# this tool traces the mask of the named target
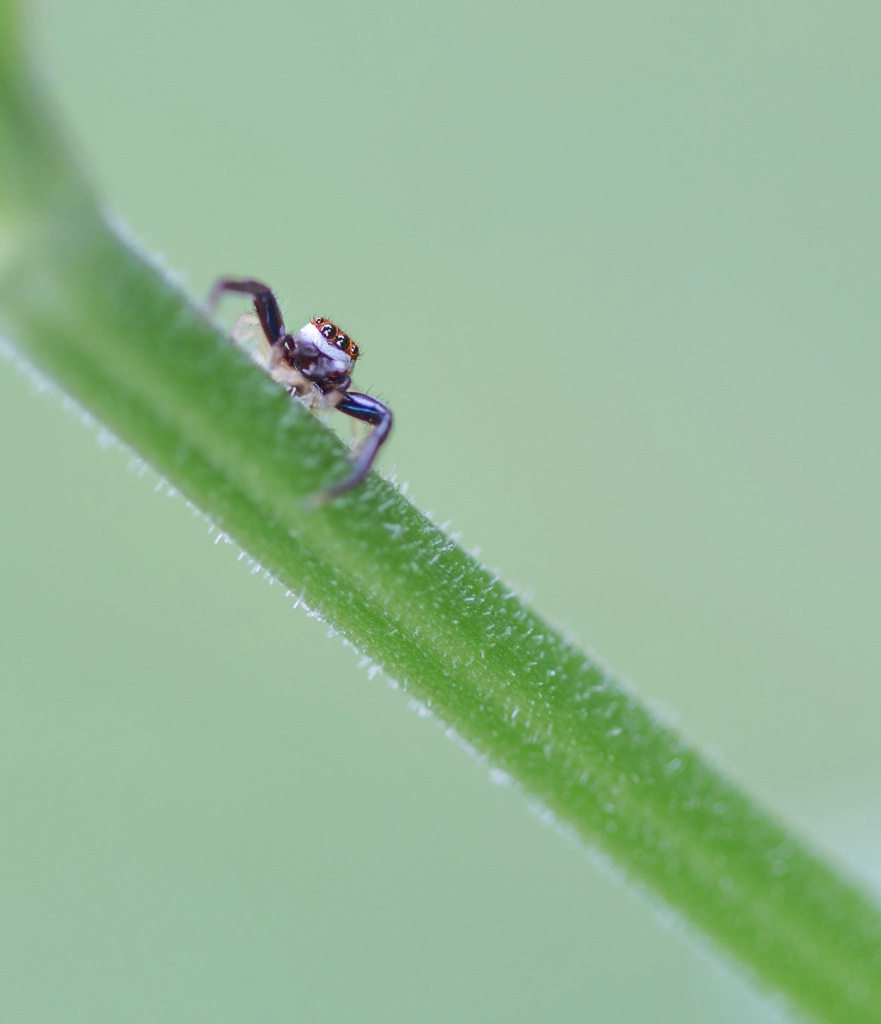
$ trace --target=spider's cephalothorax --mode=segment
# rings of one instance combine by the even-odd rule
[[[343,332],[337,325],[323,317],[315,317],[311,323],[318,328],[323,337],[332,342],[350,357],[352,364],[356,361],[360,353],[359,348],[352,338]]]
[[[293,335],[287,333],[275,296],[267,286],[256,280],[221,278],[215,285],[209,300],[209,309],[214,306],[224,291],[242,292],[253,296],[255,311],[268,347],[268,354],[260,363],[272,377],[312,408],[335,408],[374,427],[356,455],[349,476],[323,493],[325,498],[333,498],[358,485],[367,475],[379,449],[391,431],[392,413],[384,404],[369,396],[351,392],[351,371],[359,355],[358,345],[334,323],[322,317],[316,317]]]

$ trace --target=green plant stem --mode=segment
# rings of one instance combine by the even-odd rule
[[[173,285],[108,227],[55,133],[15,48],[15,8],[0,3],[2,45],[0,73],[0,322],[18,349],[156,467],[248,552],[464,739],[645,886],[710,936],[758,979],[816,1020],[870,1024],[881,1020],[881,913],[867,896],[811,852],[806,845],[480,565],[377,475],[356,493],[320,510],[309,510],[303,499],[345,472],[339,441],[248,362]]]

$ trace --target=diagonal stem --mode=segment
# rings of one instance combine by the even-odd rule
[[[881,912],[867,895],[822,860],[768,811],[463,551],[388,484],[374,475],[362,489],[322,509],[310,508],[303,500],[344,473],[339,442],[298,406],[290,402],[157,271],[108,227],[48,118],[33,83],[24,73],[13,3],[0,1],[0,324],[21,351],[155,466],[260,562],[482,754],[617,863],[631,879],[655,892],[739,961],[756,979],[817,1020],[865,1024],[881,1020]]]

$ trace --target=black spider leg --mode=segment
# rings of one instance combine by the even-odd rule
[[[357,454],[350,475],[324,492],[324,497],[328,499],[336,497],[352,489],[362,482],[370,470],[379,450],[389,435],[392,426],[393,416],[391,410],[376,399],[364,394],[347,392],[335,406],[338,411],[373,425],[373,429]]]
[[[207,309],[212,312],[224,290],[252,295],[256,313],[267,341],[271,348],[269,372],[281,361],[286,361],[308,376],[308,367],[321,353],[312,342],[301,342],[294,346],[292,337],[286,331],[278,303],[272,290],[262,282],[251,279],[220,278],[215,284],[208,298]]]
[[[244,293],[252,296],[256,313],[267,340],[271,346],[283,341],[286,335],[285,327],[278,303],[272,290],[260,281],[249,279],[221,278],[215,284],[209,296],[207,305],[209,310],[213,310],[219,300],[222,293],[226,291]]]

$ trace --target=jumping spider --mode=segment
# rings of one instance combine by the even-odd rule
[[[350,391],[351,381],[350,373],[359,355],[358,345],[334,323],[322,317],[316,317],[293,336],[286,331],[278,303],[272,290],[261,282],[250,279],[221,278],[215,284],[208,301],[208,308],[212,311],[225,291],[244,293],[252,296],[256,315],[269,350],[259,362],[272,378],[312,409],[334,408],[372,426],[372,430],[353,457],[351,473],[322,493],[321,497],[330,500],[354,488],[364,480],[392,427],[393,417],[390,409],[373,397]]]

